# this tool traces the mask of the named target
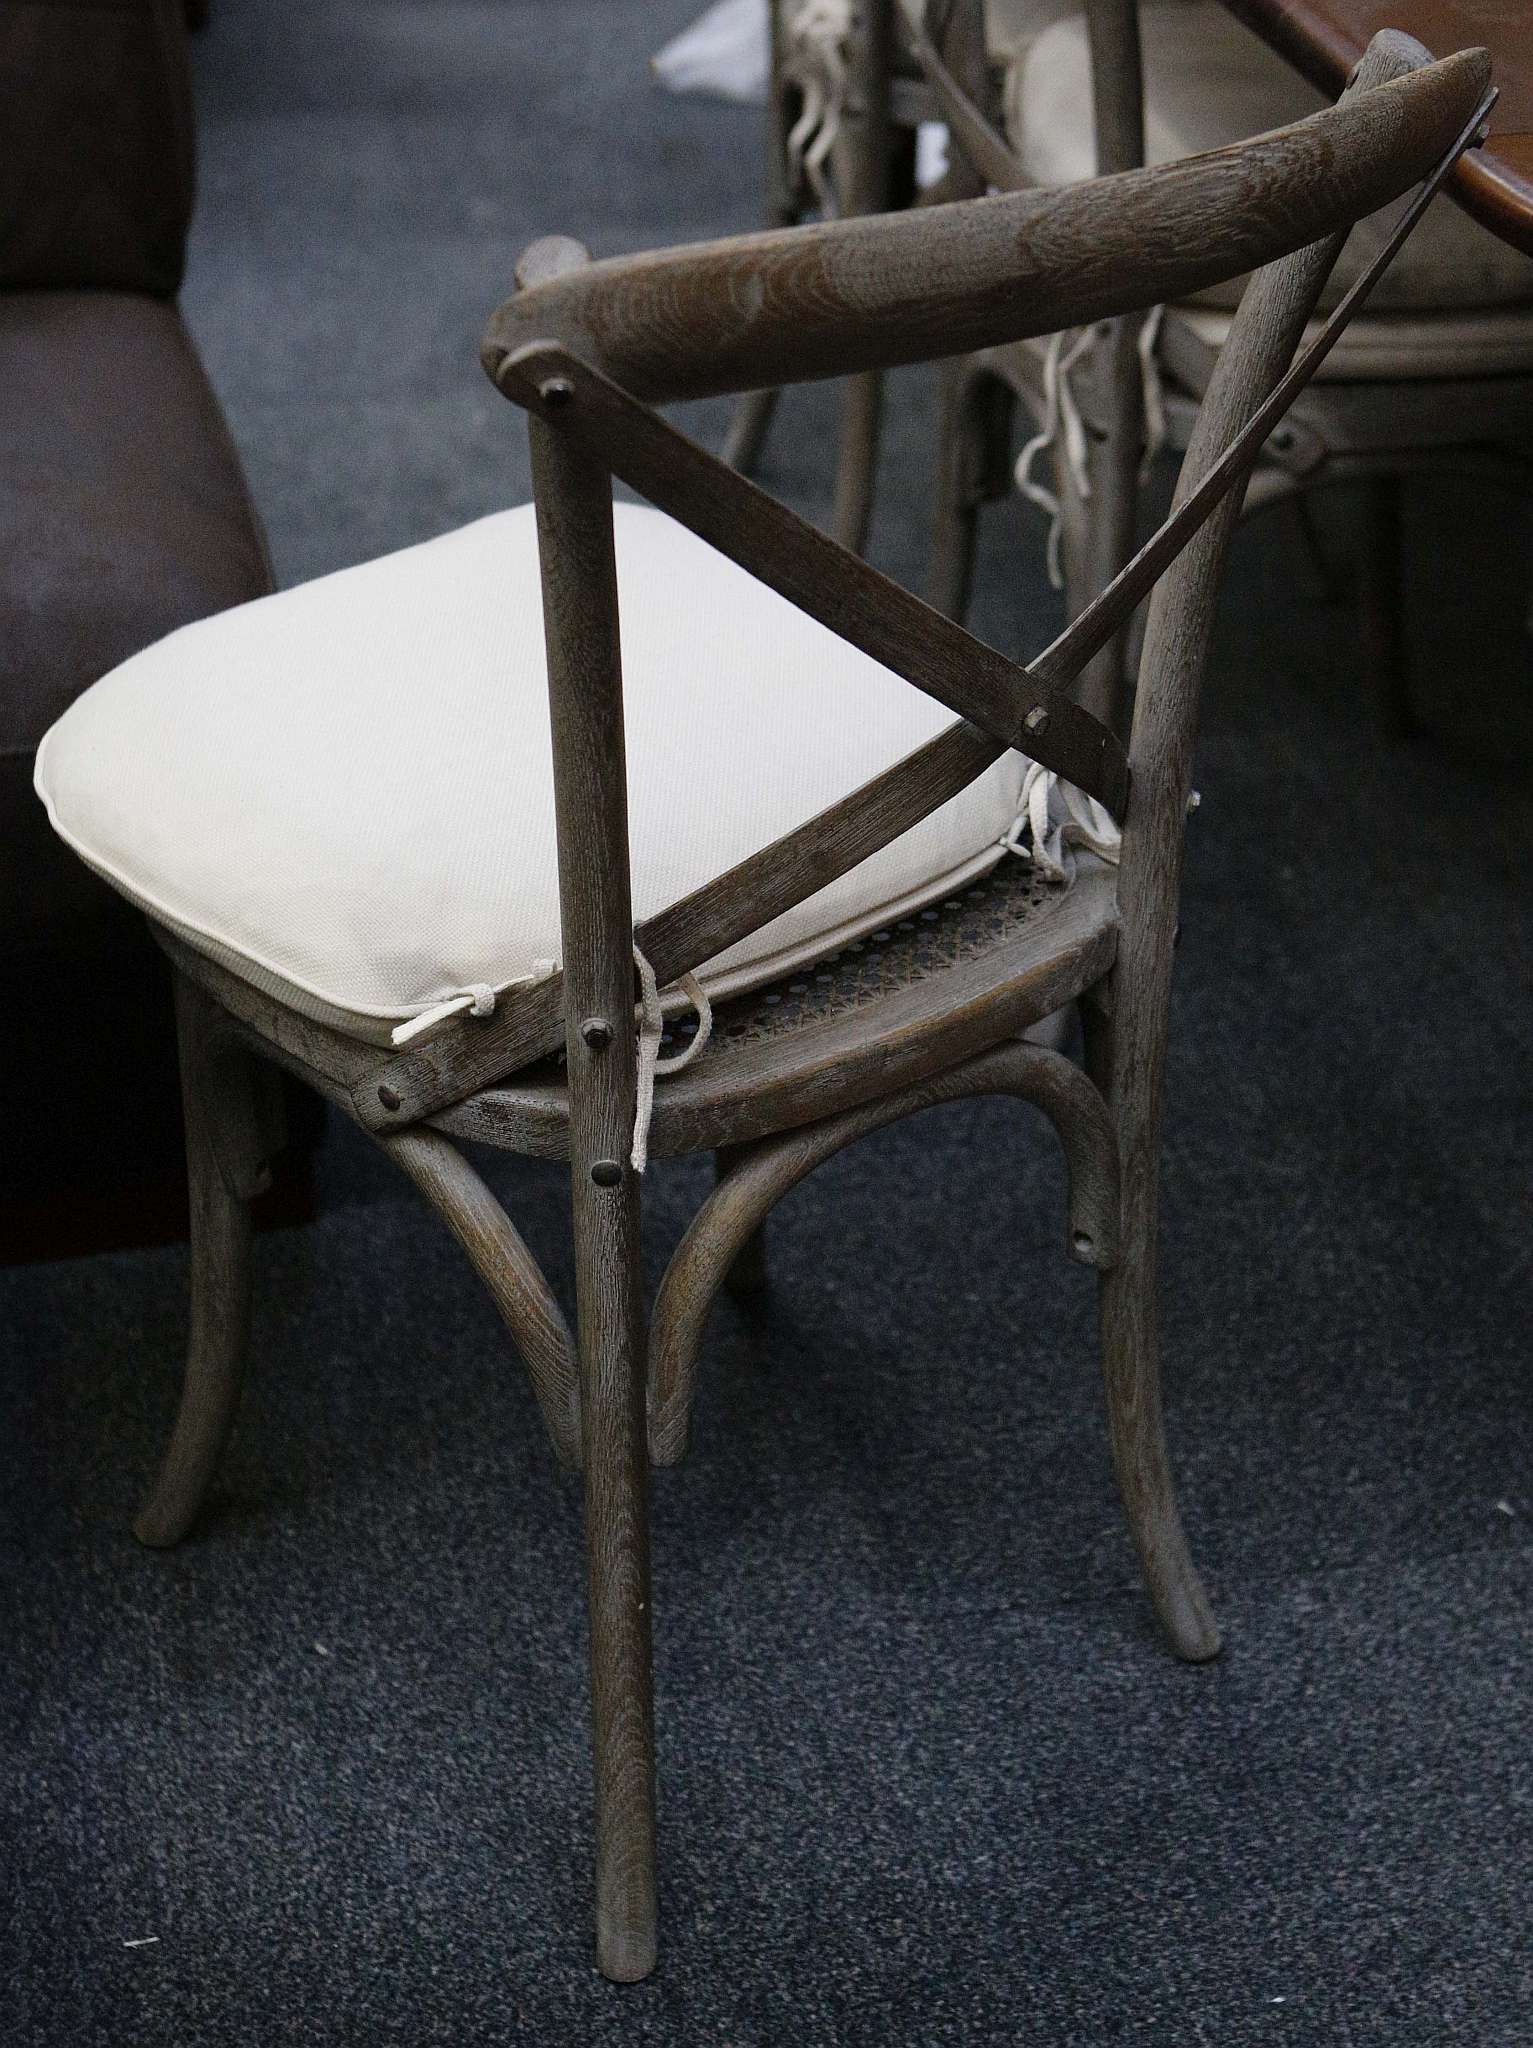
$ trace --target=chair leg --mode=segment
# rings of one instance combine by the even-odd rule
[[[1004,496],[1011,487],[1010,446],[1015,396],[1007,382],[985,370],[978,371],[960,359],[942,366],[932,552],[927,597],[932,606],[961,624],[967,614],[972,586],[978,511],[983,502]]]
[[[189,1181],[191,1286],[190,1329],[182,1397],[171,1440],[157,1479],[134,1525],[135,1536],[148,1547],[167,1547],[180,1542],[196,1519],[232,1426],[240,1395],[249,1316],[250,1197],[261,1191],[266,1179],[264,1162],[280,1137],[271,1127],[270,1102],[255,1061],[221,1032],[218,1006],[180,974],[175,989]]]
[[[1419,729],[1412,702],[1404,627],[1404,585],[1402,559],[1402,482],[1397,475],[1373,477],[1366,482],[1358,591],[1363,660],[1387,737],[1407,739]]]
[[[754,1297],[766,1289],[768,1277],[765,1225],[752,1232],[736,1255],[723,1283],[727,1290],[736,1297]],[[720,1146],[715,1155],[716,1181],[723,1181],[732,1166],[740,1148]]]
[[[773,388],[744,394],[737,402],[721,451],[721,459],[730,467],[746,475],[753,473],[759,461],[768,429],[780,395],[780,390]]]
[[[1163,1426],[1160,1384],[1156,1257],[1153,1230],[1127,1213],[1133,1197],[1126,1197],[1120,1262],[1102,1276],[1100,1292],[1103,1362],[1112,1455],[1125,1510],[1153,1606],[1177,1656],[1194,1663],[1213,1659],[1221,1647],[1218,1629],[1187,1544],[1175,1496]]]
[[[575,1209],[596,1822],[597,1966],[612,1981],[639,1981],[654,1968],[657,1944],[656,1855],[645,1350],[639,1286],[638,1197],[632,1173],[620,1189],[578,1188]]]
[[[839,544],[860,555],[864,551],[870,525],[883,403],[883,373],[875,370],[848,378],[843,389],[842,430],[834,495],[831,529]]]

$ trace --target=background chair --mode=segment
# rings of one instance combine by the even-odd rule
[[[895,0],[769,0],[771,35],[765,134],[766,218],[771,226],[791,225],[814,211],[829,219],[904,207],[916,202],[917,130],[938,116],[935,103],[898,30]],[[883,374],[876,369],[846,380],[829,526],[839,542],[857,552],[864,550],[871,516],[883,401]],[[769,387],[740,399],[723,451],[726,462],[748,474],[756,468],[780,393]],[[964,163],[957,163],[930,194],[934,200],[974,196],[984,187]],[[948,60],[971,81],[983,51],[982,39],[971,32],[966,48],[947,47]],[[969,16],[954,16],[955,34],[973,30]]]
[[[1355,585],[1363,660],[1389,731],[1404,733],[1413,725],[1403,635],[1400,492],[1410,476],[1455,469],[1521,487],[1533,452],[1533,265],[1444,198],[1435,206],[1363,318],[1354,323],[1264,451],[1245,501],[1249,512],[1335,482],[1363,487]],[[1182,450],[1239,297],[1239,280],[1158,311],[1148,332],[1141,320],[993,354],[959,369],[948,380],[931,596],[958,617],[966,606],[976,506],[1011,486],[1010,399],[1019,395],[1033,420],[1042,497],[1058,509],[1060,570],[1072,615],[1099,589],[1132,547],[1149,398],[1152,446]],[[1083,9],[1047,0],[987,0],[984,28],[1004,116],[978,144],[984,175],[1001,188],[1062,183],[1141,162],[1168,162],[1299,118],[1323,104],[1315,91],[1215,0],[1095,0]],[[1087,681],[1090,702],[1120,718],[1125,649],[1117,649]],[[1358,236],[1321,302],[1331,304],[1364,259],[1371,229]],[[973,121],[959,122],[958,147],[976,149],[974,122],[989,120],[989,104],[968,94]]]
[[[266,959],[233,942],[233,924],[262,910],[268,870],[220,872],[218,848],[163,829],[166,792],[220,778],[234,819],[244,778],[264,779],[274,875],[285,822],[326,828],[343,789],[493,752],[493,711],[464,731],[449,660],[403,734],[410,675],[388,721],[342,693],[348,635],[376,616],[387,560],[179,636],[116,673],[49,736],[39,780],[59,828],[157,916],[177,964],[197,1238],[188,1390],[165,1472],[139,1526],[147,1541],[171,1542],[189,1525],[234,1407],[246,1291],[244,1197],[270,1136],[250,1056],[294,1068],[356,1116],[451,1223],[519,1339],[556,1445],[585,1469],[596,1747],[598,1960],[611,1976],[637,1977],[653,1965],[655,1932],[645,1444],[661,1460],[680,1448],[705,1304],[784,1187],[862,1131],[953,1093],[1018,1093],[1042,1106],[1061,1133],[1072,1172],[1071,1248],[1102,1272],[1104,1360],[1115,1458],[1151,1593],[1179,1653],[1202,1659],[1218,1647],[1171,1496],[1160,1420],[1154,1279],[1161,1064],[1192,733],[1214,594],[1239,484],[1310,362],[1278,381],[1344,231],[1467,140],[1483,106],[1486,64],[1471,54],[1406,75],[1425,55],[1402,38],[1378,39],[1348,104],[1244,151],[1240,182],[1220,160],[897,219],[845,223],[592,266],[572,243],[537,244],[485,342],[486,367],[532,422],[564,965],[461,991],[385,1036],[300,978],[374,971],[374,949],[326,959],[306,929],[277,931]],[[645,402],[916,361],[949,339],[974,349],[1201,287],[1296,249],[1249,290],[1189,452],[1178,511],[1108,593],[1025,671],[972,641],[669,429]],[[636,513],[613,519],[613,474],[681,521],[663,546],[691,550],[683,525],[755,577],[796,607],[960,716],[901,761],[652,915],[633,917],[617,585]],[[714,1019],[714,1041],[648,1103],[660,1029],[655,985],[720,975],[720,958],[900,843],[1021,746],[1064,832],[1089,822],[1105,858],[1060,863],[1052,812],[1033,811],[1033,852],[971,913],[958,898],[941,942],[874,933],[876,968],[859,953]],[[185,677],[214,669],[234,703],[291,683],[254,658],[296,619],[307,702],[351,737],[343,757],[292,763],[313,810],[287,819],[272,760],[173,721],[169,777],[161,746],[105,752],[114,725],[186,706]],[[570,1160],[579,1274],[575,1339],[514,1229],[452,1142],[456,1136]],[[654,1151],[729,1150],[730,1165],[672,1263],[645,1346],[637,1263],[639,1177],[646,1138]],[[1150,673],[1128,754],[1065,690],[1159,578],[1146,647]],[[1092,1019],[1086,1071],[1014,1034],[1076,994]],[[462,803],[454,847],[505,865],[508,819]],[[495,656],[525,674],[526,642],[507,641],[493,572],[477,594]],[[541,755],[520,732],[514,814],[521,821],[540,805]],[[412,874],[385,875],[380,932],[408,924]],[[329,872],[318,910],[377,860],[370,844]],[[472,609],[442,611],[461,661],[475,627]],[[646,641],[642,579],[628,610],[628,652]],[[432,576],[470,545],[461,534],[433,544]],[[642,952],[639,1044],[632,1030],[634,947]],[[312,735],[286,721],[275,752]],[[747,756],[736,767],[742,792],[761,771]],[[842,655],[826,689],[853,687]],[[420,623],[403,603],[385,632]],[[661,606],[672,645],[686,620]],[[516,874],[522,898],[546,878]]]

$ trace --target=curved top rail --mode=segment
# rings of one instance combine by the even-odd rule
[[[1431,64],[1414,41],[1385,32],[1407,74],[1279,131],[1177,163],[1045,191],[1008,193],[926,209],[783,229],[561,269],[506,301],[489,322],[480,354],[493,378],[511,352],[534,340],[560,342],[641,399],[669,401],[905,364],[1059,330],[1187,295],[1262,266],[1378,210],[1423,177],[1454,140],[1487,88],[1490,59],[1472,50]]]

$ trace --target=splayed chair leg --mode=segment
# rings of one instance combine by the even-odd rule
[[[597,1966],[615,1982],[638,1981],[654,1968],[657,1940],[656,1838],[644,1336],[638,1277],[638,1201],[632,1173],[618,1191],[576,1185],[575,1226],[579,1296],[579,1337],[596,1812]]]
[[[226,1033],[220,1008],[182,975],[177,975],[175,993],[185,1124],[191,1218],[191,1303],[189,1340],[181,1404],[161,1470],[133,1528],[138,1540],[151,1548],[172,1546],[186,1535],[200,1509],[232,1426],[240,1395],[249,1316],[250,1199],[268,1184],[267,1160],[280,1144],[280,1099],[273,1070],[261,1065]]]
[[[765,1225],[761,1224],[745,1240],[726,1273],[723,1284],[730,1293],[738,1297],[755,1297],[766,1289],[768,1277]],[[722,1181],[740,1157],[751,1148],[720,1147],[715,1155],[716,1181]]]
[[[1126,1216],[1120,1262],[1100,1279],[1103,1362],[1112,1455],[1127,1518],[1153,1605],[1176,1654],[1189,1662],[1204,1662],[1218,1655],[1221,1637],[1190,1553],[1178,1509],[1164,1434],[1160,1385],[1156,1263],[1153,1225]]]
[[[1102,1357],[1111,1450],[1125,1512],[1152,1604],[1177,1656],[1194,1663],[1213,1659],[1221,1647],[1218,1629],[1188,1546],[1177,1503],[1164,1430],[1160,1376],[1158,1268],[1160,1105],[1166,1031],[1164,1000],[1154,1021],[1133,1010],[1125,1032],[1112,1014],[1117,999],[1110,985],[1096,990],[1082,1006],[1087,1070],[1115,1096],[1122,1192],[1117,1262],[1100,1276],[1100,1312]]]

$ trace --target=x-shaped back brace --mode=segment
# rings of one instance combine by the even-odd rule
[[[955,724],[850,795],[635,928],[635,940],[665,987],[859,864],[953,797],[1013,746],[1096,797],[1121,822],[1129,799],[1129,764],[1117,737],[1063,693],[1083,667],[1114,636],[1217,504],[1248,476],[1268,435],[1326,357],[1465,149],[1481,136],[1496,94],[1490,91],[1367,266],[1225,450],[1128,564],[1041,654],[1025,666],[1014,663],[875,570],[722,462],[557,342],[532,342],[506,358],[498,379],[506,394],[573,437],[630,486],[831,630],[960,715]],[[375,1130],[399,1129],[454,1105],[560,1046],[564,1035],[562,975],[503,994],[489,1018],[459,1015],[426,1044],[381,1062],[355,1082],[352,1100],[362,1123]]]

